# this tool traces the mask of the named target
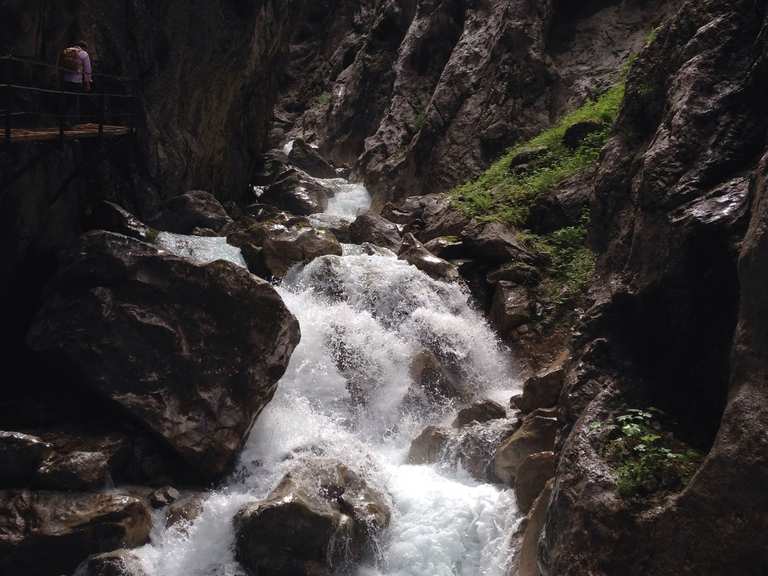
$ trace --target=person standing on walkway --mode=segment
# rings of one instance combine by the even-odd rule
[[[58,65],[61,72],[61,90],[72,93],[66,97],[64,109],[62,113],[66,116],[65,123],[71,125],[77,124],[80,119],[80,99],[79,94],[92,91],[92,66],[87,43],[83,41],[78,41],[74,45],[64,49],[60,55]]]

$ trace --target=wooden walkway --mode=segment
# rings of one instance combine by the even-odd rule
[[[131,128],[124,126],[103,124],[103,134],[100,134],[100,128],[99,124],[93,123],[88,123],[66,128],[62,131],[58,128],[37,128],[33,129],[13,128],[10,131],[10,141],[15,142],[44,142],[55,141],[60,139],[69,140],[94,138],[105,137],[115,137],[131,134]]]

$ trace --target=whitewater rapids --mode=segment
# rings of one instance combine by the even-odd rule
[[[390,254],[368,256],[352,246],[345,246],[344,256],[325,256],[289,274],[278,290],[300,324],[302,336],[276,394],[255,423],[237,469],[225,486],[207,496],[202,513],[191,526],[165,528],[163,512],[158,512],[150,544],[137,551],[148,574],[155,576],[240,576],[245,574],[234,559],[233,517],[243,505],[266,496],[302,452],[317,451],[341,461],[358,471],[368,482],[389,495],[392,512],[391,524],[378,543],[380,558],[376,565],[361,566],[357,576],[507,576],[510,541],[519,518],[512,491],[472,480],[462,468],[446,464],[415,466],[406,463],[410,443],[426,425],[450,422],[457,410],[447,402],[425,413],[403,410],[402,401],[411,384],[408,367],[412,357],[426,347],[436,348],[462,366],[463,376],[478,398],[493,398],[505,403],[519,387],[505,352],[480,314],[470,307],[466,293],[458,286],[436,281]],[[329,209],[329,214],[350,219],[368,206],[370,198],[362,185],[340,183],[337,194]],[[222,257],[239,262],[229,249],[218,244],[209,246],[202,259],[211,260],[210,248],[221,250]],[[365,402],[353,400],[346,381],[354,376]],[[343,375],[337,364],[338,354],[345,354],[347,370]]]

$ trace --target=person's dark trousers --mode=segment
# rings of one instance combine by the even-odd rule
[[[65,81],[61,81],[62,90],[72,94],[67,94],[62,97],[62,109],[61,113],[64,117],[64,122],[65,126],[70,127],[74,126],[80,123],[81,107],[81,95],[84,91],[82,83],[76,83]]]

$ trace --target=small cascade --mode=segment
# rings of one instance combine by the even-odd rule
[[[237,468],[225,486],[207,496],[201,515],[189,526],[167,528],[158,516],[151,544],[138,551],[148,573],[153,576],[240,576],[244,573],[235,560],[233,517],[245,504],[265,497],[282,477],[305,454],[320,454],[343,462],[388,497],[392,513],[391,525],[377,541],[377,561],[358,567],[358,576],[507,576],[509,538],[519,521],[513,491],[472,479],[456,457],[450,464],[412,465],[406,462],[411,441],[429,424],[449,424],[457,409],[453,399],[438,401],[427,407],[409,405],[408,398],[415,385],[409,368],[415,356],[426,350],[447,361],[460,376],[469,398],[507,398],[519,388],[506,353],[481,315],[470,306],[468,294],[458,285],[436,281],[386,250],[371,256],[348,244],[342,256],[324,256],[290,272],[278,289],[290,311],[298,318],[303,334],[275,396],[256,421]],[[312,218],[353,218],[371,202],[363,185],[334,180],[337,192],[325,213]],[[191,243],[168,234],[162,245],[176,254],[191,247],[197,260],[223,256],[232,261],[242,257],[223,248],[217,239],[196,239]]]

